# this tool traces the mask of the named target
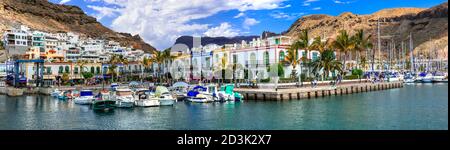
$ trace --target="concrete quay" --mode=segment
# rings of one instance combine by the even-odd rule
[[[404,87],[403,82],[394,82],[372,83],[356,83],[340,85],[336,87],[333,87],[329,85],[325,86],[319,86],[315,88],[310,87],[294,88],[281,89],[269,88],[260,89],[248,88],[236,88],[235,91],[240,93],[244,96],[244,100],[267,101],[273,101],[294,100],[309,99],[328,96],[349,94],[376,91],[392,89],[396,88],[400,88]]]

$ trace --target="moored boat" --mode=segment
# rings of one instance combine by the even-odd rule
[[[207,103],[212,102],[214,101],[212,97],[210,95],[202,94],[205,93],[207,90],[207,88],[202,86],[197,86],[195,87],[187,93],[188,98],[186,99],[190,102],[199,103]]]
[[[80,91],[80,96],[74,99],[74,103],[76,104],[83,105],[91,105],[94,101],[95,100],[94,95],[92,90],[84,90]]]
[[[152,96],[151,91],[147,89],[137,89],[134,95],[135,99],[135,106],[142,107],[156,107],[160,105],[160,103],[158,99],[156,97]]]
[[[130,108],[134,106],[134,99],[132,91],[128,87],[124,87],[122,88],[117,88],[115,92],[115,96],[113,96],[113,100],[117,101],[116,102],[116,107],[121,108]]]
[[[420,79],[419,82],[424,83],[432,83],[433,79],[433,75],[431,73],[427,73],[423,72],[424,73],[419,74]]]
[[[441,72],[438,72],[434,73],[432,80],[433,83],[437,83],[446,82],[446,78],[447,78],[445,74]],[[448,80],[447,81],[448,83]]]
[[[58,89],[54,89],[51,93],[50,95],[53,97],[57,98],[61,93],[62,92]]]
[[[171,94],[167,88],[163,86],[158,86],[156,89],[155,96],[159,101],[160,102],[160,106],[170,106],[175,105],[173,104],[177,101],[176,100]]]
[[[112,100],[111,99],[111,93],[109,91],[103,90],[99,93],[99,94],[96,100],[94,101],[93,102],[92,106],[94,110],[99,111],[104,111],[113,110],[116,106],[116,101]]]
[[[222,86],[218,94],[220,99],[226,101],[241,101],[243,100],[243,96],[239,93],[238,92],[234,92],[234,86],[233,84],[230,84]]]

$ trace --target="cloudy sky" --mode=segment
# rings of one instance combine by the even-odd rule
[[[213,37],[222,36],[231,37],[241,35],[259,35],[264,31],[281,32],[286,30],[300,17],[304,15],[317,14],[322,14],[337,15],[349,11],[358,14],[369,14],[385,8],[406,7],[418,7],[427,8],[441,3],[448,0],[48,0],[54,3],[60,4],[75,5],[83,9],[87,14],[95,17],[106,26],[116,31],[136,34],[140,34],[145,41],[159,49],[164,49],[172,46],[177,37],[184,35],[203,36],[209,36]]]

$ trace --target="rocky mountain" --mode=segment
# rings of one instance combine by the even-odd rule
[[[155,48],[143,41],[139,35],[133,35],[126,33],[118,33],[104,26],[96,20],[96,18],[87,15],[77,6],[62,5],[50,3],[46,0],[0,0],[0,34],[12,26],[15,26],[21,24],[29,26],[31,29],[40,30],[48,32],[54,32],[61,31],[78,33],[86,37],[92,37],[113,40],[119,42],[124,46],[131,46],[138,49],[142,49],[147,52],[156,50]]]
[[[245,41],[251,41],[255,38],[259,38],[259,36],[239,36],[235,37],[230,37],[232,38],[226,37],[201,37],[201,45],[204,46],[210,44],[216,44],[220,45],[229,44],[240,43],[244,40]],[[176,40],[175,44],[184,44],[190,48],[194,47],[193,46],[193,37],[191,36],[181,36]]]
[[[382,49],[385,51],[387,47],[387,42],[393,40],[385,38],[387,36],[392,36],[397,48],[401,47],[401,43],[403,40],[407,44],[410,32],[412,33],[414,42],[415,53],[425,53],[433,49],[444,52],[448,51],[448,2],[444,3],[428,9],[414,8],[403,8],[387,9],[379,11],[373,14],[365,15],[360,15],[349,13],[344,13],[338,16],[320,15],[313,15],[305,16],[297,20],[284,34],[290,36],[297,37],[302,29],[308,29],[310,32],[310,36],[314,37],[319,36],[330,38],[335,38],[338,33],[338,31],[344,29],[352,33],[356,29],[363,29],[366,33],[374,35],[372,41],[376,44],[377,23],[379,18],[381,26],[381,36],[383,36]]]

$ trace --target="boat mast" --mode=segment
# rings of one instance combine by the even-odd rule
[[[410,40],[410,47],[409,45],[410,51],[410,61],[411,63],[410,62],[411,67],[410,65],[411,69],[411,72],[415,72],[416,71],[414,61],[413,46],[412,32],[411,31],[409,36]]]
[[[378,17],[377,24],[377,31],[378,47],[378,56],[381,67],[382,70],[384,67],[382,63],[381,54],[381,37],[380,33],[381,35],[380,26],[380,20]]]

